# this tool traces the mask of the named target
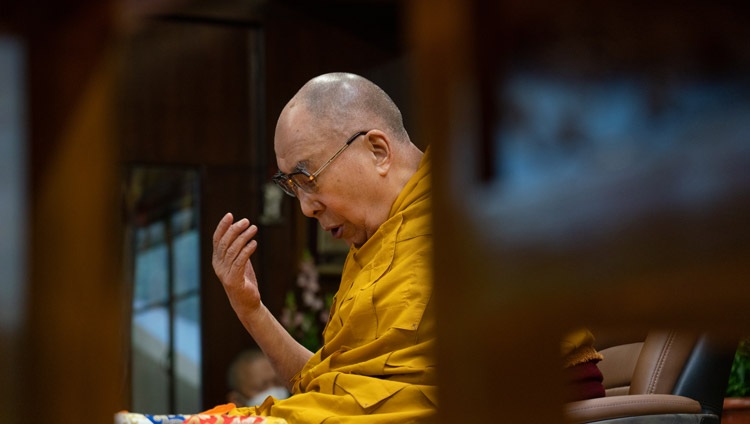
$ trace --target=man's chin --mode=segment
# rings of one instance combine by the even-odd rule
[[[349,238],[342,238],[346,243],[350,247],[360,248],[368,241],[369,237],[359,233],[353,235]]]
[[[351,248],[352,247],[359,248],[363,245],[365,244],[366,240],[359,242],[355,240],[352,240],[349,239],[345,240],[346,244]]]

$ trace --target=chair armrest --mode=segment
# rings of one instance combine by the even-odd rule
[[[639,395],[614,396],[571,402],[565,405],[564,412],[569,423],[585,423],[623,417],[664,414],[701,414],[701,404],[693,399],[681,396],[658,394],[643,394]]]

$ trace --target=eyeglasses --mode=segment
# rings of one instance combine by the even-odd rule
[[[316,171],[311,174],[303,168],[289,174],[279,171],[271,178],[288,196],[296,197],[296,190],[299,189],[307,193],[314,193],[317,189],[317,184],[316,180],[320,173],[348,147],[354,141],[359,137],[368,133],[368,131],[360,131],[350,137],[342,147],[327,161]]]

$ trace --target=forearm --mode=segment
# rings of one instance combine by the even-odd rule
[[[313,354],[293,338],[262,303],[254,312],[242,315],[238,313],[240,321],[269,359],[278,375],[282,377],[287,383],[289,389],[291,385],[291,380],[304,366]]]

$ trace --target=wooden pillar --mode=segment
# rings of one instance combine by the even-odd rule
[[[29,191],[27,281],[22,287],[25,302],[16,363],[11,364],[14,370],[12,388],[15,394],[5,422],[112,422],[114,413],[124,405],[124,318],[121,273],[121,234],[119,200],[118,146],[113,135],[113,84],[115,80],[116,36],[113,1],[91,2],[76,1],[63,4],[53,2],[31,5],[13,1],[2,22],[21,40],[25,55],[27,119],[24,123],[28,141],[29,169],[27,186]]]
[[[749,65],[746,45],[734,43],[744,35],[743,14],[729,2],[691,2],[693,8],[643,2],[628,8],[579,2],[503,2],[426,0],[410,2],[407,26],[414,51],[414,76],[419,130],[431,143],[434,155],[435,284],[439,308],[440,422],[450,423],[471,420],[482,422],[563,422],[559,342],[566,329],[586,325],[598,336],[620,335],[639,330],[670,328],[709,331],[735,341],[750,328],[750,314],[747,307],[750,241],[748,180],[740,170],[750,169],[747,152],[732,144],[734,135],[747,129],[731,121],[704,121],[704,128],[716,129],[709,134],[681,134],[673,142],[668,160],[660,161],[651,144],[641,150],[645,158],[656,158],[650,168],[633,168],[627,184],[568,185],[535,200],[505,195],[502,175],[493,171],[493,148],[502,145],[495,134],[501,119],[515,112],[499,99],[509,66],[545,52],[542,69],[552,75],[572,69],[597,69],[600,75],[650,76],[656,80],[715,71],[714,77],[745,75]],[[685,188],[705,188],[711,196],[696,197],[694,202],[661,202]],[[581,180],[598,182],[596,173],[581,172]],[[703,157],[685,154],[697,146],[705,147]],[[748,105],[746,89],[736,96],[744,109]]]

